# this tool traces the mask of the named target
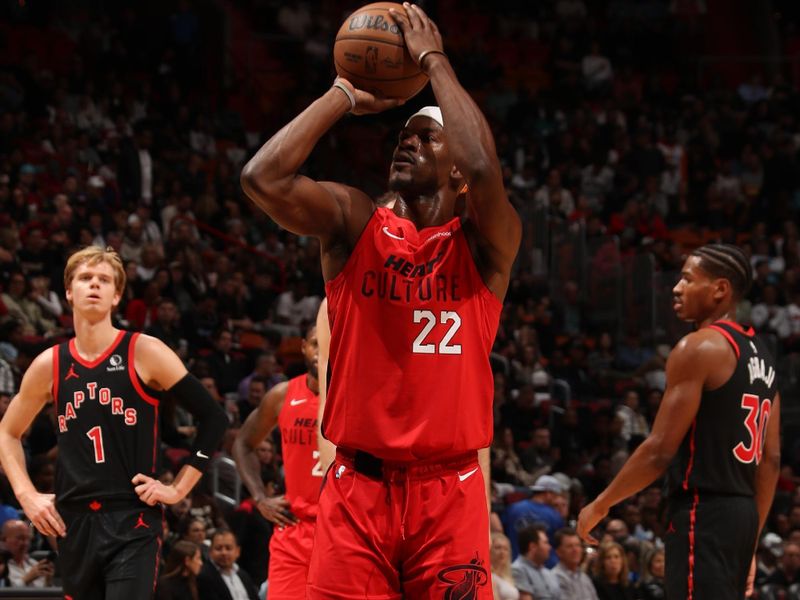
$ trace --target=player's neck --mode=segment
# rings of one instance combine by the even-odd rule
[[[697,323],[698,330],[699,329],[706,327],[719,320],[726,320],[736,322],[736,307],[735,306],[722,310],[716,311],[708,317]]]
[[[433,227],[442,225],[453,218],[453,206],[452,202],[445,202],[438,194],[434,196],[419,196],[406,200],[400,195],[395,203],[393,210],[396,215],[400,217],[405,218],[413,222],[418,230],[428,227]]]
[[[75,348],[83,358],[91,360],[103,354],[114,341],[119,332],[112,324],[110,318],[108,318],[98,321],[92,321],[75,313],[74,319],[75,337]]]
[[[314,377],[309,373],[306,377],[306,385],[314,394],[319,395],[319,384],[318,379]]]

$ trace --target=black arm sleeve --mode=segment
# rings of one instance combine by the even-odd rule
[[[204,472],[211,458],[219,446],[228,425],[228,420],[223,409],[211,396],[199,380],[192,373],[188,373],[168,391],[175,397],[179,404],[193,415],[197,424],[197,432],[190,456],[186,463]]]

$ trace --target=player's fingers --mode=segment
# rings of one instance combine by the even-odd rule
[[[45,515],[35,520],[32,520],[32,522],[38,531],[44,535],[47,536],[55,535],[55,531],[51,527]]]
[[[133,484],[145,483],[152,480],[153,479],[141,473],[140,473],[136,475],[135,475],[132,480],[131,480]]]
[[[61,525],[59,524],[59,520],[54,513],[48,513],[46,516],[46,520],[48,527],[53,533],[52,535],[60,535]]]
[[[389,9],[390,14],[391,14],[401,31],[405,31],[409,26],[408,18],[405,13],[396,10],[392,8],[393,9]]]
[[[66,536],[66,526],[60,513],[53,507],[51,515],[51,522],[53,522],[55,526],[56,531],[59,536]]]
[[[420,24],[424,27],[429,28],[433,23],[422,8],[416,4],[412,4],[411,8],[420,20]]]
[[[414,6],[408,2],[404,2],[403,7],[405,8],[408,19],[411,29],[422,29],[424,26],[419,14],[414,10]]]

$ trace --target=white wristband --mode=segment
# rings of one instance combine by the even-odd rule
[[[351,111],[355,108],[356,104],[355,97],[352,91],[343,83],[337,78],[333,83],[333,87],[341,90],[347,97],[350,103],[350,109]]]

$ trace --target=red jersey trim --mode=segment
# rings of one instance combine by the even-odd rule
[[[748,337],[753,337],[755,334],[754,328],[750,327],[746,329],[740,324],[729,320],[720,320],[715,323],[724,324],[732,328],[742,334]]]
[[[56,413],[58,412],[58,397],[59,375],[59,346],[57,345],[52,347],[53,380],[51,390]]]
[[[115,339],[107,349],[96,359],[90,362],[80,356],[75,345],[75,338],[70,339],[69,344],[69,351],[73,358],[80,364],[88,368],[94,368],[102,362],[116,349],[126,332],[124,330],[120,330]]]
[[[734,339],[730,333],[723,328],[713,324],[708,327],[717,331],[723,335],[728,341],[731,345],[735,353],[738,361],[740,357],[740,349],[737,343]]]
[[[147,394],[142,386],[135,368],[135,345],[140,334],[137,332],[132,335],[128,351],[128,370],[130,379],[133,386],[137,393],[148,403],[158,408],[159,400]]]
[[[690,519],[688,537],[689,548],[688,557],[688,579],[687,583],[688,591],[688,595],[687,600],[693,600],[694,596],[694,570],[696,559],[695,555],[696,537],[696,528],[697,510],[699,503],[699,494],[697,489],[695,489],[690,514]]]
[[[684,490],[688,490],[689,484],[689,480],[693,467],[694,460],[695,454],[695,444],[696,422],[696,417],[692,423],[690,442],[690,454],[689,459],[682,486]]]

